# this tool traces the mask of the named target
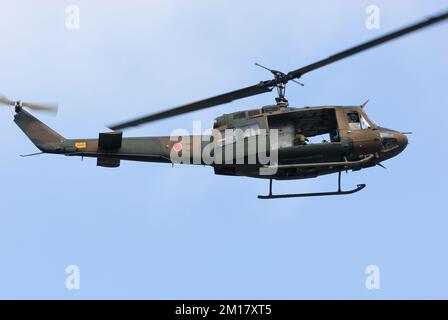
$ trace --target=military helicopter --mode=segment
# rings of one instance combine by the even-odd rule
[[[356,188],[345,191],[341,190],[341,171],[355,171],[378,165],[402,152],[409,143],[405,133],[380,127],[369,118],[364,109],[366,103],[353,106],[323,106],[298,108],[290,107],[285,96],[286,85],[290,80],[300,84],[297,80],[307,73],[371,48],[442,21],[448,18],[448,11],[440,14],[353,47],[301,68],[285,73],[258,65],[272,73],[274,78],[251,86],[128,121],[110,126],[111,132],[99,133],[98,139],[66,139],[23,109],[54,112],[57,106],[13,101],[5,97],[0,97],[0,103],[16,107],[14,121],[42,153],[59,154],[69,156],[92,157],[97,158],[97,165],[110,168],[119,167],[122,160],[169,163],[186,163],[182,161],[173,160],[173,154],[187,154],[187,158],[191,160],[195,151],[203,151],[206,142],[220,140],[220,147],[230,146],[232,148],[239,142],[234,139],[226,142],[226,138],[222,136],[199,136],[199,144],[194,142],[196,136],[185,136],[174,139],[169,136],[123,138],[123,129],[231,102],[235,100],[277,90],[276,104],[223,115],[215,119],[213,128],[220,134],[229,129],[249,129],[249,134],[241,137],[244,147],[250,138],[261,139],[261,135],[270,137],[276,132],[275,150],[278,154],[277,161],[268,165],[257,160],[253,163],[219,161],[210,164],[200,159],[192,164],[211,165],[216,175],[241,176],[269,179],[269,194],[257,196],[261,199],[340,195],[352,194],[363,189],[366,184],[358,184]],[[294,194],[272,194],[272,180],[305,179],[338,172],[338,191]],[[258,151],[245,149],[242,156],[243,160],[247,158]],[[312,144],[309,139],[325,135],[329,138]],[[266,144],[268,153],[273,152],[274,145],[268,141]],[[261,169],[273,169],[271,174],[261,174]],[[235,154],[232,160],[237,160]]]

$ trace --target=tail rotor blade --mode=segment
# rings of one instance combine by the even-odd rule
[[[22,106],[36,111],[45,112],[49,113],[56,114],[58,110],[58,105],[54,103],[30,103],[24,102],[23,101]]]
[[[15,104],[15,102],[2,95],[0,95],[0,104],[6,105],[10,105],[14,106]]]
[[[58,109],[58,105],[55,103],[33,103],[18,101],[14,101],[2,95],[0,95],[0,105],[5,105],[17,107],[25,107],[36,111],[49,113],[56,114]]]

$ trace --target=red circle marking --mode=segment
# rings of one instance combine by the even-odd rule
[[[176,152],[180,152],[182,149],[182,144],[180,143],[175,143],[173,146],[173,150]]]

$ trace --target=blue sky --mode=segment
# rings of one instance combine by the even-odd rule
[[[342,176],[346,189],[362,182],[368,187],[355,196],[261,201],[255,195],[267,192],[266,180],[215,176],[211,168],[123,162],[119,169],[97,168],[95,160],[50,156],[22,158],[18,155],[37,151],[15,125],[9,108],[0,109],[0,142],[3,150],[0,159],[0,298],[117,298],[260,299],[337,298],[375,299],[382,298],[448,298],[446,187],[447,173],[442,165],[448,155],[446,147],[448,62],[448,23],[444,23],[314,72],[304,77],[305,88],[290,85],[287,94],[292,106],[336,104],[351,105],[371,100],[366,110],[376,123],[396,130],[413,131],[408,148],[400,156],[385,163],[388,169],[374,168]],[[37,4],[22,0],[1,4],[0,40],[0,91],[11,98],[32,101],[58,101],[61,109],[57,117],[38,116],[65,137],[96,137],[105,125],[252,84],[270,77],[265,71],[252,65],[255,61],[286,72],[444,9],[444,1],[280,1],[275,4],[271,1],[131,1],[121,4],[104,1],[41,1]],[[126,135],[168,135],[173,128],[190,128],[194,119],[211,126],[215,115],[272,103],[274,94],[268,94],[126,131]],[[277,193],[335,189],[337,176],[328,176],[310,180],[273,183]],[[80,6],[80,31],[65,29],[65,7],[71,3]],[[66,290],[65,267],[74,264],[81,269],[81,290]],[[380,30],[365,29],[365,8],[372,3],[381,9]],[[381,290],[367,290],[365,268],[372,264],[380,268]]]

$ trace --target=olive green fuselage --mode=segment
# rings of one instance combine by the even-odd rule
[[[168,136],[124,138],[117,132],[100,134],[99,139],[67,139],[58,134],[27,112],[20,108],[16,109],[15,122],[42,152],[71,156],[94,157],[98,159],[97,165],[105,167],[119,167],[120,160],[207,165],[214,167],[216,174],[244,176],[273,179],[297,179],[310,178],[343,170],[357,170],[375,165],[400,153],[407,145],[407,138],[401,133],[376,126],[367,116],[361,106],[340,107],[334,106],[295,108],[273,106],[267,107],[223,115],[215,119],[214,130],[220,134],[218,144],[216,135],[193,136]],[[238,142],[226,139],[225,131],[238,129],[246,133]],[[266,146],[265,156],[272,158],[270,163],[264,162],[259,158],[260,146]],[[260,168],[275,168],[272,174],[260,174]],[[244,146],[242,153],[236,149],[239,142]],[[274,144],[271,140],[275,129],[277,138]],[[248,146],[251,142],[258,146],[254,150]],[[260,138],[267,140],[260,145]],[[213,151],[206,149],[214,145]],[[207,155],[215,160],[211,162]],[[370,161],[364,161],[368,156]]]

